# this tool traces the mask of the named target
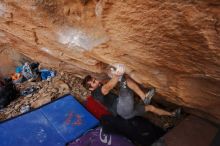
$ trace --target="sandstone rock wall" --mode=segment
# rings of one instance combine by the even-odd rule
[[[217,0],[210,1],[206,0],[169,0],[165,1],[157,0],[116,0],[118,1],[109,0],[5,0],[0,1],[0,45],[9,48],[13,48],[17,51],[41,63],[46,66],[71,72],[81,77],[89,73],[96,74],[102,74],[106,65],[118,62],[124,63],[127,67],[126,71],[133,79],[142,84],[156,87],[159,94],[163,97],[159,100],[165,100],[191,109],[193,113],[216,121],[220,121],[220,58],[220,2]]]

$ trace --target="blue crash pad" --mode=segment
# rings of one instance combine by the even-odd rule
[[[0,139],[0,146],[60,146],[64,146],[68,141],[74,140],[87,131],[92,128],[98,125],[99,121],[88,112],[72,95],[68,95],[38,109],[7,121],[0,124],[0,132],[1,130]]]

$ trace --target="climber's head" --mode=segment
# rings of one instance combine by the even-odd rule
[[[95,90],[95,89],[101,85],[100,81],[99,81],[95,78],[89,75],[87,75],[84,79],[82,83],[83,87],[91,91]]]

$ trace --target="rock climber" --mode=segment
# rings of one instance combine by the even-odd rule
[[[129,76],[125,74],[125,66],[122,64],[116,64],[114,68],[112,68],[110,77],[111,76],[112,77],[107,83],[103,83],[99,80],[89,75],[86,76],[83,81],[82,84],[86,89],[90,90],[93,97],[100,102],[114,115],[120,115],[123,119],[128,119],[132,118],[136,116],[140,116],[149,111],[158,115],[162,115],[167,116],[176,117],[180,115],[180,109],[177,109],[172,112],[166,111],[162,109],[156,107],[152,105],[150,105],[150,102],[152,98],[155,94],[155,88],[150,88],[150,89],[147,93],[143,92],[136,82],[132,80]],[[143,102],[137,103],[134,102],[134,92],[141,98]],[[112,91],[113,89],[119,82],[119,95],[114,94]]]

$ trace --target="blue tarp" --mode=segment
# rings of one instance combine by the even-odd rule
[[[31,112],[25,114],[4,122],[0,124],[0,132],[1,130],[0,139],[0,146],[60,146],[64,146],[68,142],[77,138],[88,130],[99,124],[98,120],[91,115],[73,96],[69,95],[62,98]]]

